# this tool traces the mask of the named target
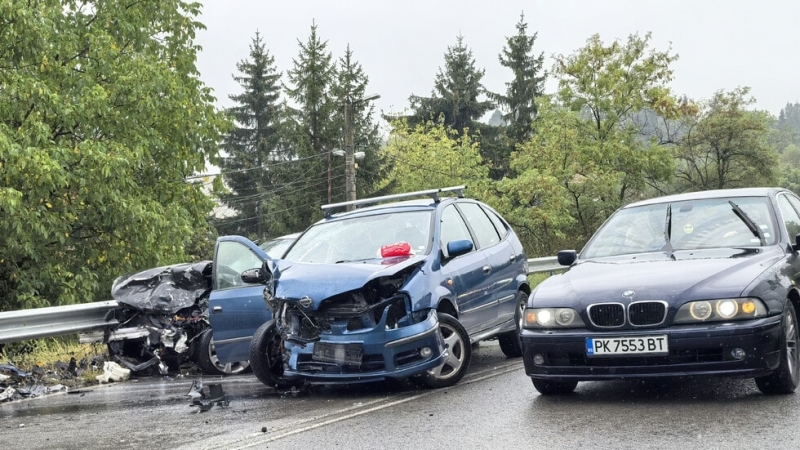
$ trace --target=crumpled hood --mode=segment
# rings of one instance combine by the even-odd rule
[[[283,260],[276,260],[278,267],[278,274],[275,281],[275,297],[279,299],[294,302],[304,297],[310,297],[313,305],[308,309],[316,309],[322,301],[332,296],[361,288],[371,280],[385,276],[390,276],[404,269],[424,261],[426,255],[413,255],[363,261],[334,264],[302,263]]]
[[[184,308],[194,305],[198,299],[211,290],[211,261],[203,261],[196,263],[185,263],[154,268],[130,275],[118,277],[113,283],[111,293],[113,298],[120,303],[145,311],[173,314]]]
[[[655,299],[664,300],[673,305],[696,299],[735,297],[742,295],[751,282],[785,255],[777,246],[756,251],[745,249],[720,249],[674,253],[675,261],[665,254],[633,255],[584,261],[572,266],[563,274],[551,276],[539,285],[533,296],[534,307],[560,306],[577,303],[583,307],[593,303],[623,300],[623,292],[629,290],[635,291],[632,300],[646,300]]]

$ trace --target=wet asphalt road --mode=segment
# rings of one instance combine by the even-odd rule
[[[524,374],[520,359],[505,359],[495,342],[486,342],[474,351],[472,368],[459,385],[450,389],[422,390],[411,384],[389,385],[384,383],[345,387],[316,387],[306,394],[278,392],[259,383],[250,375],[226,378],[203,377],[204,384],[220,382],[231,404],[200,413],[186,395],[194,378],[144,379],[0,405],[0,449],[94,449],[167,448],[208,449],[257,448],[301,449],[320,448],[373,449],[379,448],[452,449],[542,448],[555,449],[794,449],[800,447],[800,394],[770,397],[760,394],[752,380],[714,379],[681,380],[667,383],[645,383],[625,381],[581,383],[573,396],[541,397]]]

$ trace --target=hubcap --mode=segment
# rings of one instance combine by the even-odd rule
[[[249,362],[241,362],[222,364],[219,360],[216,354],[215,345],[213,337],[210,342],[209,349],[209,358],[212,364],[225,374],[237,374],[242,372],[249,366]]]
[[[447,324],[440,324],[440,331],[444,339],[445,345],[445,358],[442,364],[435,368],[428,371],[428,373],[438,379],[446,379],[455,375],[464,364],[465,352],[465,344],[456,330]]]
[[[517,329],[520,330],[523,328],[524,315],[524,311],[526,303],[526,298],[524,297],[519,301],[518,308],[518,312]]]
[[[798,368],[798,350],[797,345],[798,343],[797,328],[794,317],[791,313],[787,313],[786,317],[784,331],[785,329],[786,355],[790,374],[793,378]]]

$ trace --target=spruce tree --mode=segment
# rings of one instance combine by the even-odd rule
[[[414,124],[431,120],[438,121],[441,117],[444,125],[455,130],[460,134],[467,128],[474,129],[476,121],[492,108],[491,102],[479,99],[486,91],[481,83],[485,70],[476,68],[472,52],[464,43],[463,36],[459,35],[455,46],[449,46],[446,55],[444,69],[440,68],[435,80],[434,89],[430,97],[410,96],[410,101],[413,114],[409,121]]]
[[[224,137],[222,148],[225,154],[220,161],[224,181],[230,192],[220,197],[224,204],[236,211],[236,216],[217,220],[216,226],[220,234],[238,234],[260,239],[272,234],[267,222],[267,201],[274,184],[273,176],[269,166],[283,159],[279,149],[282,105],[280,101],[280,74],[260,35],[257,31],[250,45],[249,58],[237,63],[239,74],[233,77],[243,89],[242,93],[228,96],[237,104],[226,111],[236,124]]]
[[[332,151],[339,146],[339,129],[336,121],[337,101],[330,91],[336,75],[331,53],[327,49],[327,41],[321,40],[317,33],[317,26],[312,23],[310,36],[305,43],[298,41],[300,48],[297,58],[293,60],[293,68],[287,73],[290,86],[285,89],[293,105],[288,110],[288,123],[287,146],[292,149],[292,161],[285,165],[280,196],[282,203],[278,211],[286,232],[300,231],[321,217],[320,205],[327,202],[328,180],[328,163]],[[343,171],[339,176],[344,179]]]
[[[488,93],[489,98],[495,102],[502,108],[504,113],[503,118],[507,126],[506,134],[512,151],[521,143],[529,139],[533,132],[532,125],[538,113],[535,100],[543,94],[546,75],[543,69],[544,56],[543,52],[536,56],[533,49],[538,32],[529,36],[523,12],[516,26],[517,34],[507,38],[507,42],[499,56],[499,63],[513,72],[513,78],[511,82],[506,83],[506,94]]]
[[[352,51],[348,45],[344,56],[339,59],[336,69],[336,81],[332,88],[332,93],[342,107],[346,101],[353,101],[354,146],[356,152],[364,152],[364,158],[358,161],[358,168],[356,172],[356,188],[359,199],[373,192],[373,186],[382,176],[381,170],[383,163],[378,153],[381,143],[378,126],[374,118],[374,107],[370,102],[357,100],[363,99],[372,92],[367,92],[368,78],[360,64],[354,60]],[[339,177],[344,171],[344,158],[332,158],[332,190],[332,201],[345,201],[344,177]],[[345,127],[343,114],[337,114],[334,123],[342,131],[341,140],[343,147]],[[338,112],[343,112],[341,107]]]

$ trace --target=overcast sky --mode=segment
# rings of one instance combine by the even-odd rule
[[[716,90],[750,86],[760,108],[777,115],[787,102],[800,102],[800,0],[680,0],[658,1],[632,0],[548,0],[528,1],[506,0],[483,1],[469,0],[357,0],[333,1],[201,0],[204,6],[200,21],[208,27],[196,37],[203,49],[197,60],[203,81],[214,90],[220,107],[232,106],[227,96],[241,91],[232,78],[236,63],[248,56],[248,47],[257,29],[284,76],[299,52],[298,40],[306,42],[313,22],[317,23],[319,36],[328,42],[328,48],[338,60],[349,44],[369,78],[368,92],[382,95],[375,103],[376,109],[388,113],[407,109],[409,94],[429,95],[447,47],[453,45],[460,33],[473,53],[477,66],[485,68],[484,87],[502,93],[513,74],[498,63],[498,56],[524,10],[529,32],[537,32],[536,53],[544,52],[548,70],[552,65],[552,55],[574,53],[592,34],[599,34],[604,43],[626,39],[629,34],[652,32],[652,47],[661,50],[671,49],[680,56],[674,64],[673,92],[698,100],[710,98]],[[555,86],[551,80],[547,91],[552,92]]]

